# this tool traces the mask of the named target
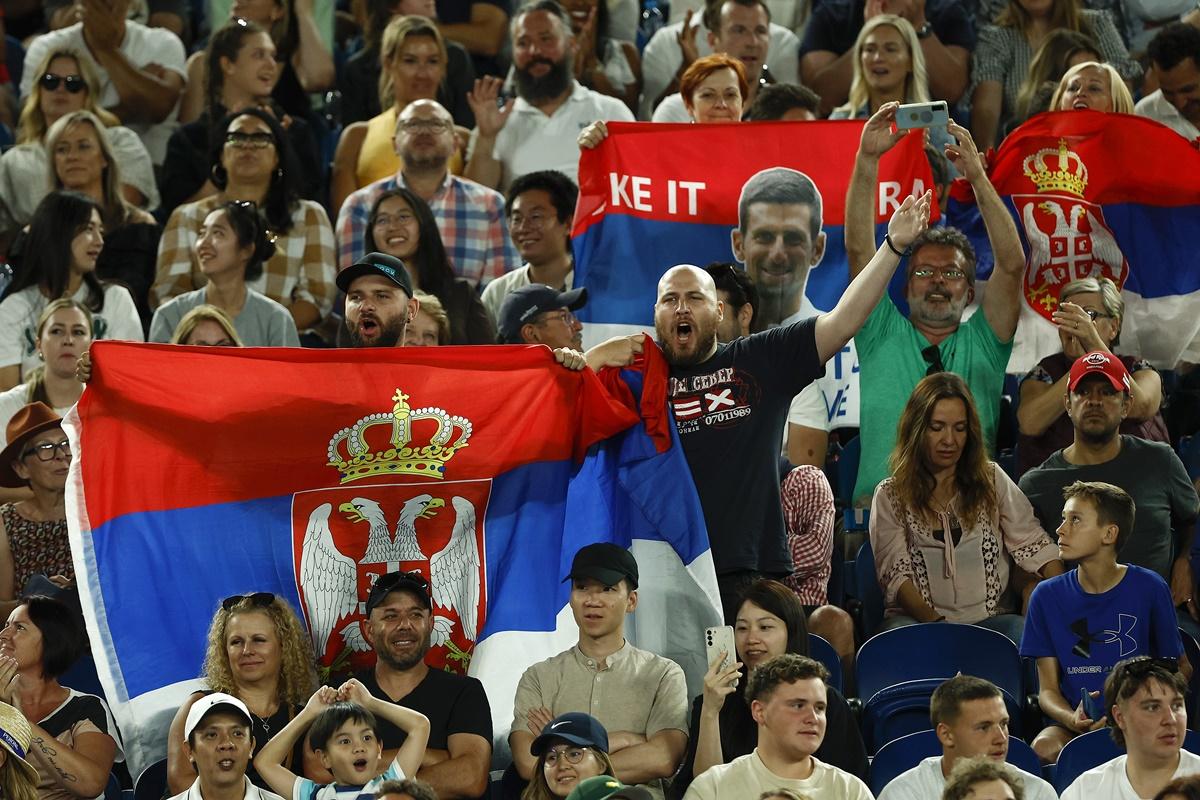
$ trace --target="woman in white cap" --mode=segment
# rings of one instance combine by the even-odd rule
[[[116,726],[102,698],[64,687],[58,679],[78,657],[86,640],[77,613],[60,601],[44,596],[23,597],[0,632],[0,700],[17,708],[31,725],[33,745],[28,758],[39,772],[38,793],[40,800],[73,800],[99,797],[104,791],[115,760],[122,755],[115,734]]]
[[[0,767],[0,795],[8,800],[37,800],[38,771],[27,759],[32,736],[31,728],[21,712],[9,704],[0,702]]]

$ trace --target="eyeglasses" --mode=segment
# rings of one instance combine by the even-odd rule
[[[374,221],[373,227],[388,227],[394,224],[401,226],[411,223],[415,215],[402,213],[395,215],[380,214]]]
[[[275,601],[275,594],[268,592],[255,592],[255,593],[236,595],[225,598],[221,604],[222,608],[226,611],[230,611],[243,601],[247,602],[250,606],[258,608],[264,608],[269,606]]]
[[[543,228],[550,216],[541,211],[534,211],[527,215],[524,215],[518,212],[510,215],[510,228],[517,229],[526,226],[532,229],[539,230]]]
[[[238,132],[227,132],[225,140],[225,144],[237,147],[243,147],[257,149],[262,149],[275,144],[274,137],[271,133],[261,132],[250,133]]]
[[[940,348],[936,345],[931,345],[921,350],[921,354],[926,363],[929,365],[925,374],[927,376],[946,371],[941,357]]]
[[[578,765],[585,757],[588,753],[588,748],[578,747],[562,747],[558,748],[553,748],[545,752],[544,757],[544,768],[550,768],[556,765],[560,758],[570,765]]]
[[[401,121],[397,124],[398,129],[408,133],[438,133],[452,129],[453,123],[447,120],[429,119],[409,119]]]
[[[945,268],[919,267],[911,271],[911,277],[915,278],[926,279],[939,275],[945,280],[950,281],[955,281],[964,279],[966,275],[965,271],[955,267]]]
[[[49,462],[53,460],[60,454],[69,459],[71,455],[71,448],[68,440],[64,440],[57,443],[46,442],[36,445],[27,449],[21,454],[22,460],[32,454],[36,454],[39,461],[45,462]]]
[[[72,94],[76,94],[89,88],[86,82],[80,75],[57,76],[51,73],[46,73],[41,76],[40,81],[42,88],[47,91],[56,91],[62,85],[65,87],[66,91]]]
[[[1083,310],[1090,320],[1094,322],[1100,318],[1113,318],[1113,315],[1097,310],[1084,308]],[[1059,309],[1062,305],[1060,302]]]
[[[577,321],[576,317],[570,310],[564,309],[552,312],[548,312],[539,320],[534,324],[546,324],[555,321],[561,322],[569,327],[574,327]]]

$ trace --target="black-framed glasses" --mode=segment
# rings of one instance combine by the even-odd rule
[[[927,376],[946,371],[942,359],[939,347],[936,345],[931,345],[921,350],[921,354],[928,366],[926,373]]]
[[[225,598],[221,604],[223,610],[229,611],[244,601],[253,607],[260,608],[264,608],[269,606],[275,601],[275,594],[268,592],[256,592],[254,593],[235,595]]]
[[[87,89],[88,85],[82,76],[76,75],[59,76],[47,72],[42,75],[40,79],[40,83],[43,89],[47,91],[55,91],[62,85],[70,94],[76,94]]]
[[[951,281],[956,281],[966,278],[966,271],[956,267],[945,268],[919,267],[912,270],[911,277],[923,279],[927,279],[939,274],[944,280]]]
[[[57,443],[47,442],[32,446],[24,451],[21,456],[22,460],[32,454],[36,455],[38,460],[44,462],[49,462],[55,459],[60,454],[69,459],[71,455],[71,449],[68,439]]]
[[[270,146],[274,146],[275,142],[273,134],[266,132],[243,132],[231,131],[226,134],[225,143],[235,147],[243,147],[255,149],[262,149]]]
[[[568,764],[573,765],[579,765],[588,753],[588,748],[576,746],[565,746],[567,747],[552,748],[546,751],[544,757],[544,767],[549,768],[555,766],[558,762],[560,758]]]

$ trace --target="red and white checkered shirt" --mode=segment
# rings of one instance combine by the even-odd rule
[[[812,465],[802,465],[793,469],[784,480],[781,493],[788,545],[793,562],[793,573],[783,580],[807,607],[827,604],[827,589],[830,576],[835,512],[834,500],[830,486],[822,470]]]

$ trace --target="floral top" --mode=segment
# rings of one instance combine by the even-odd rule
[[[954,508],[938,514],[939,525],[935,530],[912,510],[902,506],[891,477],[881,482],[876,490],[870,516],[870,538],[879,582],[884,595],[887,617],[905,613],[898,600],[898,590],[907,581],[912,581],[927,603],[950,622],[975,623],[998,614],[1020,612],[1007,591],[1013,562],[1032,574],[1059,557],[1059,548],[1039,525],[1029,502],[1012,481],[996,464],[992,465],[997,507],[989,514],[981,511],[975,519],[960,519]]]
[[[39,574],[50,576],[62,575],[71,579],[74,575],[73,562],[69,545],[66,520],[36,522],[27,519],[18,513],[13,502],[0,506],[0,520],[3,524],[13,564],[14,580],[14,591],[19,595],[30,577]]]

